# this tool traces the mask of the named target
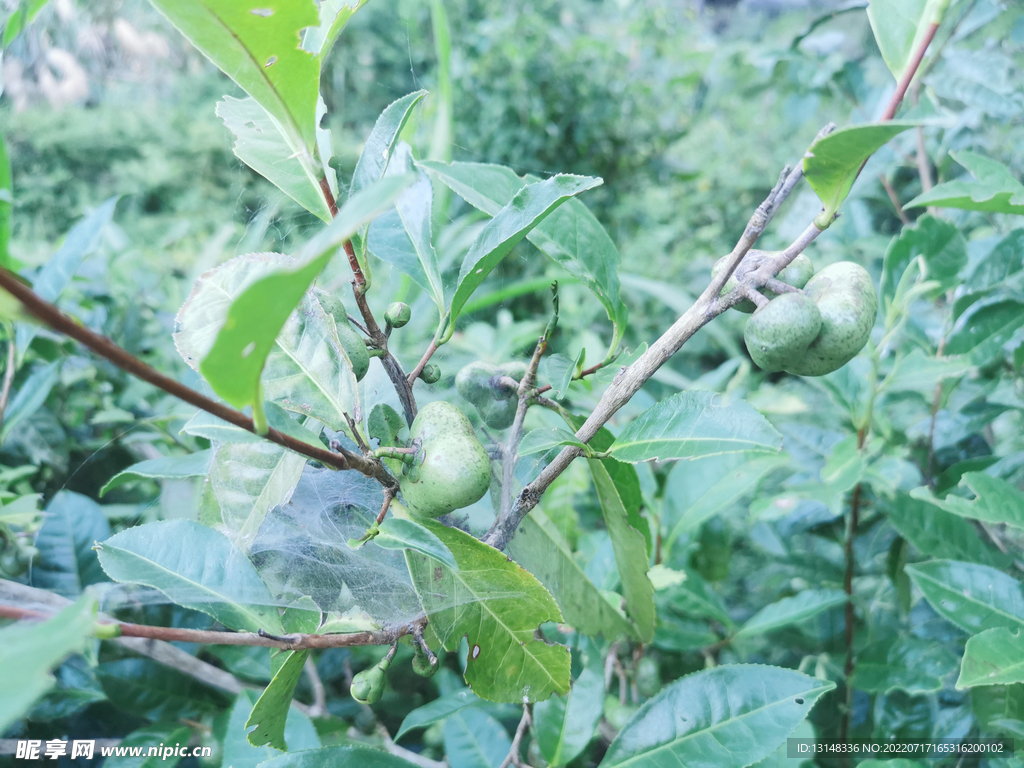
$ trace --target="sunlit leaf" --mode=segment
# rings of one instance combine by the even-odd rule
[[[975,686],[1002,685],[1024,682],[1024,635],[1019,628],[1011,630],[1005,627],[999,627],[986,630],[968,639],[964,652],[960,674],[956,684],[957,689],[969,688]]]
[[[1019,581],[1001,572],[986,566],[948,560],[935,560],[906,567],[906,571],[936,612],[955,625],[972,634],[995,627],[1005,627],[1015,631],[1024,627],[1024,592]]]
[[[977,181],[973,182],[960,179],[936,185],[929,191],[923,193],[904,205],[905,208],[928,206],[946,207],[997,213],[1024,214],[1024,184],[1017,180],[1006,166],[967,150],[951,153],[951,157],[968,170]]]

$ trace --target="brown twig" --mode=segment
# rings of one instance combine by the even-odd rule
[[[900,203],[896,192],[888,178],[883,174],[879,174],[878,177],[890,200],[894,207],[895,211],[903,224],[907,225],[911,223]]]
[[[258,434],[251,418],[242,413],[209,398],[154,369],[117,345],[110,339],[86,328],[37,295],[8,270],[0,268],[0,286],[19,300],[27,312],[50,328],[71,338],[125,371],[192,405],[244,430]],[[380,462],[369,460],[344,448],[336,453],[310,444],[272,428],[262,437],[297,453],[339,470],[353,469],[379,481],[386,487],[393,487],[397,483]]]
[[[266,647],[287,650],[309,650],[370,645],[392,645],[401,637],[414,632],[416,626],[422,627],[427,621],[421,617],[414,622],[376,631],[368,631],[344,634],[294,634],[275,636],[262,632],[239,632],[174,628],[109,621],[97,621],[97,627],[117,626],[121,637],[145,638],[174,642],[188,642],[209,645],[228,645]],[[51,618],[51,614],[35,610],[0,604],[0,617],[22,620],[35,620]]]
[[[521,744],[524,736],[527,730],[532,724],[532,713],[530,704],[524,702],[523,707],[523,714],[511,744],[509,752],[504,761],[500,764],[499,768],[509,768],[510,765],[519,768],[530,768],[527,764],[523,762],[520,756]]]
[[[512,489],[515,482],[515,467],[518,456],[518,447],[522,439],[525,417],[532,400],[538,367],[542,356],[547,347],[548,340],[546,335],[540,335],[526,371],[518,385],[517,395],[518,403],[508,441],[503,450],[501,500],[499,517],[507,515],[512,503]]]
[[[0,391],[0,432],[2,432],[5,414],[11,391],[16,368],[16,346],[14,330],[12,326],[8,326],[10,333],[8,345],[6,365],[2,387]]]
[[[881,122],[892,120],[904,98],[908,89],[916,74],[927,49],[939,27],[939,23],[930,23],[922,40],[912,57],[900,79],[895,90],[880,119]]]
[[[313,703],[309,708],[308,715],[315,718],[327,716],[328,712],[326,702],[326,691],[317,669],[315,663],[311,657],[307,657],[304,666],[304,671],[310,684],[313,696]]]
[[[849,526],[845,546],[845,562],[844,589],[847,595],[844,614],[846,657],[844,668],[844,677],[846,684],[846,705],[842,716],[840,738],[843,742],[847,742],[853,703],[853,688],[849,683],[855,669],[854,643],[855,635],[855,613],[853,599],[853,577],[856,563],[855,559],[854,544],[858,527],[862,487],[859,482],[854,488],[851,497]],[[862,448],[862,440],[858,438],[858,449]]]
[[[436,340],[432,340],[424,354],[407,378],[409,386],[412,387],[422,372],[424,368],[438,348]]]

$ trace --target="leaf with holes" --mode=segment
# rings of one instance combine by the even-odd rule
[[[949,512],[968,519],[978,520],[994,524],[1003,524],[1024,530],[1024,493],[1006,481],[981,472],[967,472],[962,475],[959,485],[969,489],[976,497],[971,501],[951,494],[942,499],[935,498],[929,494],[927,488],[915,489],[912,495]]]
[[[303,49],[317,55],[321,62],[326,58],[338,37],[354,14],[369,0],[319,0],[319,25],[307,29],[304,34],[302,44]]]
[[[557,604],[537,579],[500,552],[459,530],[425,519],[419,523],[438,537],[451,552],[460,568],[454,572],[438,560],[407,550],[406,559],[429,622],[427,630],[447,650],[456,650],[462,638],[467,636],[470,650],[465,676],[474,693],[485,699],[504,702],[541,701],[553,693],[565,693],[569,687],[570,656],[567,648],[536,639],[535,633],[543,622],[563,620]],[[450,607],[453,596],[458,596],[457,605]]]
[[[833,683],[816,679],[792,670],[752,664],[722,666],[688,675],[665,689],[641,707],[616,737],[599,767],[633,766],[643,768],[667,765],[705,765],[720,768],[743,768],[764,758],[784,742],[821,696],[835,687]]]
[[[742,401],[728,402],[723,396],[712,392],[688,391],[673,395],[645,411],[622,431],[610,449],[611,455],[618,460],[634,463],[651,460],[688,459],[718,454],[746,452],[778,453],[782,447],[782,435],[753,407]]]

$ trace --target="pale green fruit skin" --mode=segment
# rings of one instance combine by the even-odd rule
[[[527,367],[526,363],[519,361],[513,361],[498,366],[498,371],[501,376],[509,377],[518,382],[522,380],[526,373]],[[517,392],[513,389],[506,389],[494,388],[494,395],[497,399],[504,400],[510,399]]]
[[[490,379],[499,373],[498,366],[480,361],[476,361],[462,368],[456,376],[455,382],[457,391],[468,401],[480,409],[493,397],[493,389],[490,384]]]
[[[518,405],[518,400],[509,398],[502,400],[493,400],[480,409],[481,414],[486,424],[490,427],[496,429],[505,429],[511,426],[514,421]]]
[[[763,370],[773,372],[785,370],[787,365],[802,357],[821,330],[822,322],[820,311],[814,302],[803,294],[787,293],[776,297],[765,306],[756,310],[746,324],[744,336],[748,352],[756,365]]]
[[[777,275],[778,279],[796,288],[802,289],[814,275],[814,266],[810,259],[804,254],[798,254],[789,265]],[[748,300],[744,300],[737,304],[733,308],[743,313],[750,314],[756,310],[756,305]],[[737,286],[736,276],[731,276],[721,291],[720,295],[726,294]],[[714,264],[712,271],[712,277],[716,276],[724,264],[725,256]],[[777,295],[773,292],[766,289],[762,292],[767,298],[772,299]],[[774,253],[765,253],[765,256],[773,257]]]
[[[325,291],[316,290],[316,297],[325,311],[334,319],[338,338],[351,363],[356,380],[361,381],[368,371],[370,359],[366,344],[358,333],[352,328],[343,304],[336,296]]]
[[[437,517],[471,505],[483,497],[490,486],[490,461],[469,420],[457,407],[447,402],[437,401],[424,406],[414,420],[410,432],[410,444],[419,439],[422,462],[417,458],[415,470],[400,479],[400,486],[405,501],[411,512],[420,516]]]
[[[380,700],[384,691],[386,678],[385,673],[386,666],[383,670],[379,664],[357,674],[353,678],[350,690],[353,699],[364,704],[373,704]]]
[[[517,407],[516,392],[514,388],[503,388],[495,386],[492,382],[503,376],[520,381],[526,373],[526,364],[518,361],[498,365],[477,361],[466,366],[456,375],[456,388],[463,397],[477,407],[486,424],[493,429],[505,429],[513,423]]]
[[[822,376],[837,370],[858,354],[868,341],[878,310],[877,294],[871,277],[864,268],[854,262],[838,262],[823,269],[808,282],[805,288],[806,295],[815,302],[819,310],[822,322],[820,332],[804,353],[787,364],[784,370],[792,374],[804,376]]]
[[[395,328],[401,328],[408,324],[411,318],[411,308],[406,304],[399,302],[395,302],[388,307],[384,315],[386,322]]]

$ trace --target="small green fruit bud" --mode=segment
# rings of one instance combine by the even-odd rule
[[[646,656],[641,658],[637,666],[635,680],[636,685],[639,693],[648,698],[655,696],[661,689],[661,681],[660,668],[658,663],[655,659]]]
[[[353,699],[364,704],[373,704],[380,700],[384,691],[386,679],[385,672],[387,665],[378,665],[356,674],[353,678],[350,690]]]
[[[400,328],[408,324],[411,318],[411,309],[407,304],[400,302],[396,302],[389,305],[384,316],[387,323],[395,328]]]
[[[428,384],[436,383],[441,377],[441,370],[437,365],[429,363],[421,370],[420,377]]]
[[[412,668],[415,673],[421,677],[432,678],[439,668],[439,662],[436,656],[433,656],[433,661],[419,645],[416,645],[414,657],[412,661]]]

